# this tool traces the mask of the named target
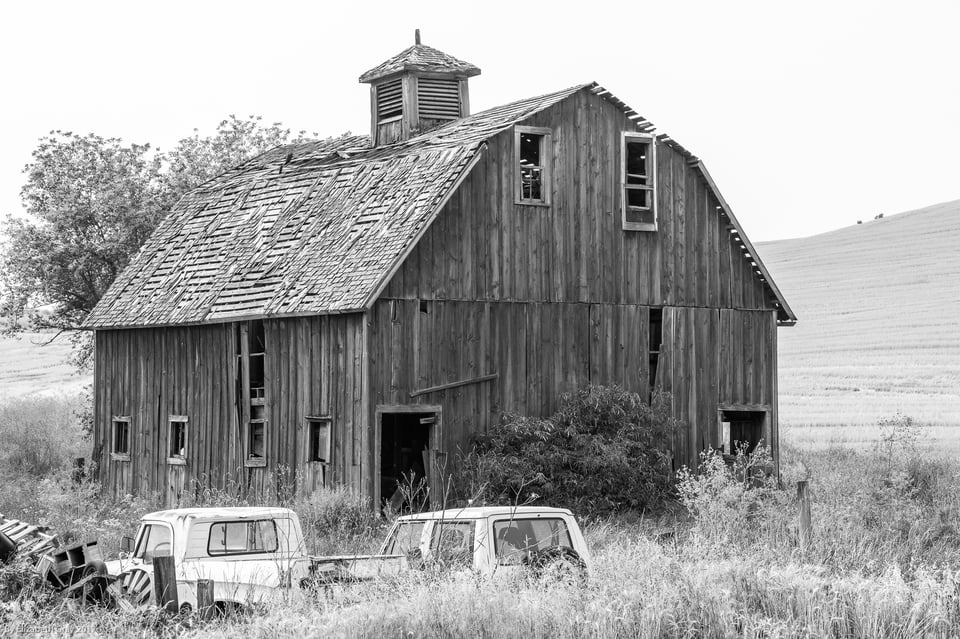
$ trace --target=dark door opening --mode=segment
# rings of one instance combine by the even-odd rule
[[[736,454],[741,448],[748,454],[754,451],[763,438],[766,415],[764,411],[742,411],[724,410],[721,413],[721,443],[725,453]]]
[[[425,505],[428,482],[427,466],[425,460],[425,452],[429,451],[431,431],[436,421],[436,413],[385,413],[381,414],[380,471],[380,487],[381,507],[388,506],[394,513],[406,508]]]

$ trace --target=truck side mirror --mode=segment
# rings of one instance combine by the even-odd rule
[[[120,543],[120,552],[131,553],[134,549],[134,539],[129,536],[122,536]]]

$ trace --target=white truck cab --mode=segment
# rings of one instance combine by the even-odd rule
[[[309,573],[309,564],[299,518],[291,509],[270,507],[232,507],[228,508],[188,508],[154,512],[143,516],[129,556],[107,563],[107,572],[115,576],[125,573],[137,575],[145,588],[151,584],[153,556],[169,553],[174,557],[180,604],[196,608],[196,586],[199,579],[214,580],[214,599],[219,602],[247,603],[258,600],[276,588],[298,582]]]
[[[560,560],[571,564],[587,575],[591,567],[591,559],[581,531],[572,513],[565,509],[529,506],[499,507],[470,507],[403,516],[397,519],[380,550],[382,555],[405,555],[409,558],[418,558],[427,564],[440,563],[450,567],[470,568],[483,574],[512,573],[523,567]]]

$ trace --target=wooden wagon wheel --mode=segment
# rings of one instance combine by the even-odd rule
[[[120,577],[121,591],[123,597],[131,604],[136,607],[143,607],[151,605],[153,593],[152,573],[142,568],[133,568],[122,573]]]

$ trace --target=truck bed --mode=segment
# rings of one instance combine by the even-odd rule
[[[309,556],[310,568],[311,575],[318,581],[327,583],[334,582],[341,582],[364,581],[397,575],[408,570],[407,558],[402,555],[342,555],[340,556]]]

